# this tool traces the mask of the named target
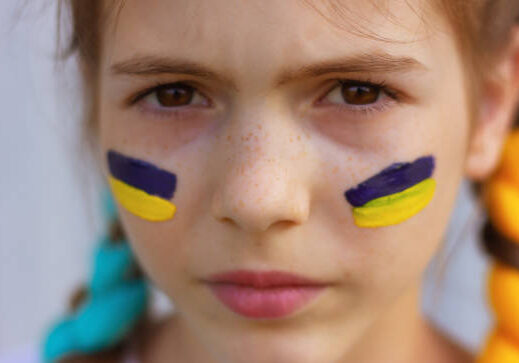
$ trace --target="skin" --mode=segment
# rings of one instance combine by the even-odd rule
[[[148,330],[141,343],[140,355],[143,362],[195,362],[220,363],[417,362],[451,362],[470,361],[470,356],[441,335],[420,313],[421,274],[440,247],[462,177],[483,178],[493,169],[517,99],[517,59],[505,57],[499,70],[505,78],[481,104],[498,111],[484,113],[471,131],[464,66],[447,21],[418,1],[387,0],[392,15],[364,1],[350,1],[340,29],[300,1],[160,0],[149,1],[129,0],[105,31],[99,79],[97,118],[100,124],[100,161],[107,176],[106,151],[110,149],[150,162],[179,176],[174,202],[178,209],[174,218],[164,222],[148,222],[120,208],[122,221],[141,266],[153,282],[175,302],[175,315]],[[364,230],[353,225],[352,209],[343,196],[343,192],[395,162],[408,162],[424,155],[435,155],[437,189],[431,202],[422,212],[399,225]],[[230,311],[211,294],[203,279],[216,272],[238,268],[289,271],[332,284],[317,299],[290,317],[267,321],[249,320]],[[416,65],[378,70],[374,65],[355,71],[339,71],[292,80],[280,86],[274,83],[281,71],[328,60],[380,52],[415,59]],[[139,55],[201,62],[227,81],[205,79],[197,75],[167,73],[138,75],[121,72],[137,69],[126,61]],[[366,112],[341,100],[338,78],[384,83],[402,95],[398,102],[384,95]],[[148,87],[182,80],[196,87],[197,97],[191,105],[160,109],[152,95],[130,106],[124,101]],[[352,31],[359,26],[393,41],[380,41]],[[428,15],[426,24],[419,19],[425,10]],[[516,45],[509,53],[518,54]]]

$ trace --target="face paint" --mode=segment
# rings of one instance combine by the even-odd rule
[[[144,161],[128,157],[112,150],[108,150],[107,157],[110,173],[109,182],[115,197],[119,202],[123,206],[132,213],[144,219],[152,221],[163,221],[173,218],[176,210],[176,206],[168,200],[172,198],[176,188],[176,175]]]
[[[356,225],[360,227],[379,227],[397,224],[406,220],[420,212],[432,199],[437,183],[431,178],[435,165],[433,156],[427,156],[418,159],[411,163],[395,163],[357,186],[345,192],[345,196],[349,203],[353,205],[353,214]]]

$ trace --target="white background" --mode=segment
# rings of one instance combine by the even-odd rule
[[[56,64],[54,57],[56,24],[55,1],[33,0],[25,3],[18,0],[1,0],[0,5],[0,189],[2,193],[0,197],[0,354],[28,345],[37,345],[49,323],[64,311],[69,294],[88,274],[92,248],[102,228],[98,202],[98,182],[79,150],[79,121],[80,105],[74,67]],[[424,309],[447,333],[470,349],[476,350],[482,342],[490,323],[484,292],[487,263],[477,244],[476,229],[478,225],[477,212],[465,184],[459,196],[459,202],[449,230],[446,251],[456,250],[448,266],[446,277],[436,308],[432,305],[430,275],[434,266],[429,267],[425,285]]]

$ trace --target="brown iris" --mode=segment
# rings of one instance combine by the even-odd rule
[[[160,88],[156,90],[156,97],[159,104],[164,107],[174,107],[186,105],[190,103],[193,97],[193,88],[187,85],[169,85]]]
[[[342,95],[345,101],[350,104],[359,105],[365,105],[375,103],[378,99],[380,95],[380,87],[374,85],[353,83],[344,83],[342,87]]]

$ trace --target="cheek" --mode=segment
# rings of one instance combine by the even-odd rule
[[[322,158],[333,161],[323,173],[320,194],[326,197],[322,206],[323,223],[333,236],[340,236],[341,243],[333,253],[338,265],[347,266],[350,280],[356,285],[366,301],[370,301],[377,307],[377,302],[395,296],[411,281],[420,279],[428,263],[440,246],[450,218],[463,172],[463,164],[467,134],[468,117],[464,109],[452,107],[457,102],[444,102],[443,106],[409,117],[394,125],[389,138],[380,138],[366,150],[345,152],[346,148],[332,150]],[[395,162],[406,162],[427,154],[433,155],[435,162],[435,167],[431,177],[437,186],[429,191],[427,203],[422,203],[420,211],[397,223],[389,226],[384,225],[374,228],[360,228],[354,222],[354,209],[343,193]],[[413,205],[419,205],[422,201],[419,197],[416,202],[411,199]],[[383,184],[379,186],[382,191],[387,185]],[[320,150],[328,151],[327,147],[323,146]]]
[[[167,293],[180,289],[189,267],[193,265],[193,252],[196,248],[197,228],[193,226],[192,214],[194,209],[188,205],[194,200],[188,200],[191,189],[185,190],[179,189],[177,201],[178,211],[173,219],[161,223],[150,222],[134,215],[126,210],[121,210],[121,216],[124,227],[128,234],[131,245],[139,259],[140,264],[153,282]]]
[[[347,272],[347,277],[355,287],[357,303],[364,305],[366,310],[377,311],[383,309],[413,284],[420,282],[427,266],[442,244],[442,239],[450,214],[451,199],[437,196],[422,212],[400,224],[386,227],[374,228],[359,228],[352,222],[349,230],[343,230],[342,245],[334,254],[338,259],[338,263],[342,265],[342,270]]]
[[[177,188],[171,201],[176,205],[176,211],[173,218],[157,222],[139,216],[127,209],[121,208],[120,213],[124,227],[141,265],[152,281],[172,297],[172,291],[184,290],[185,275],[194,276],[200,271],[189,271],[192,267],[200,264],[200,259],[208,261],[211,257],[204,257],[204,246],[208,241],[206,232],[208,223],[203,221],[205,213],[200,212],[207,209],[208,198],[206,193],[207,181],[200,179],[200,170],[204,170],[204,152],[190,154],[178,153],[163,162],[169,165],[168,170],[175,170],[177,177]]]
[[[173,227],[168,223],[153,223],[147,222],[123,210],[121,214],[122,223],[128,235],[129,241],[138,259],[139,264],[149,278],[154,284],[167,292],[170,288],[175,286],[177,282],[176,277],[181,276],[182,264],[184,251],[182,241],[178,236],[183,233],[177,226]]]

